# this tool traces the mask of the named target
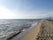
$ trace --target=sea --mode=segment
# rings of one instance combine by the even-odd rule
[[[41,20],[42,19],[0,19],[0,40],[5,40],[15,34],[19,32],[19,31],[23,32],[21,31],[26,31],[22,29],[27,29],[31,27],[32,24],[37,22]]]

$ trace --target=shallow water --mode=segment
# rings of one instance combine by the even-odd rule
[[[11,36],[15,34],[21,30],[23,29],[27,29],[32,26],[30,25],[33,24],[33,23],[38,21],[40,20],[36,20],[32,19],[34,20],[30,19],[8,19],[10,20],[4,19],[0,19],[0,40],[5,40]]]

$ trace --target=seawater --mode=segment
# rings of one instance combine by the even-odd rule
[[[23,29],[26,29],[30,28],[33,23],[38,21],[40,20],[32,19],[0,19],[0,40],[5,40],[14,34],[18,32]]]

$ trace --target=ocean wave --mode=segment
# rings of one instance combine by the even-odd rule
[[[11,21],[7,21],[7,22],[6,21],[2,23],[2,22],[0,23],[0,40],[6,40],[8,38],[18,33],[18,32],[22,32],[25,31],[26,29],[30,28],[33,23],[35,23],[35,21],[34,22],[31,22],[31,21],[22,21],[19,23],[19,21],[18,22],[17,21],[15,22],[15,20],[14,21],[11,20]],[[6,22],[6,23],[5,23]],[[22,23],[21,22],[22,22]]]
[[[29,28],[31,24],[24,24],[16,26],[12,26],[5,24],[6,25],[2,24],[4,25],[0,25],[0,40],[3,40],[5,37],[5,40],[10,37],[17,33],[19,33],[17,32],[22,30],[23,32],[25,28],[26,29]]]

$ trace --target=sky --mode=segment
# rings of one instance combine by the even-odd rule
[[[53,0],[0,0],[0,19],[35,19],[40,18],[53,17]]]

